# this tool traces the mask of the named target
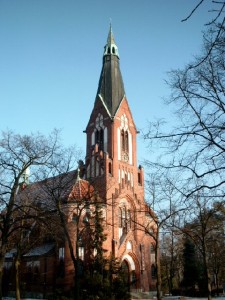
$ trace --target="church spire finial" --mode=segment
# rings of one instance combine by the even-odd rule
[[[107,55],[117,55],[115,56],[119,57],[118,48],[115,42],[114,35],[113,35],[111,19],[110,20],[110,25],[107,41],[107,43],[104,49],[104,56]]]

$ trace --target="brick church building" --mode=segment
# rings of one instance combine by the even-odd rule
[[[154,285],[153,273],[150,267],[154,266],[154,256],[152,250],[154,243],[152,239],[143,229],[150,219],[148,215],[144,198],[144,172],[142,167],[137,165],[137,153],[136,136],[138,132],[126,97],[123,81],[120,69],[118,48],[115,42],[111,27],[110,26],[107,42],[104,48],[103,60],[103,64],[96,97],[93,109],[85,132],[87,136],[86,157],[86,179],[94,181],[94,186],[99,192],[102,199],[105,199],[106,205],[106,227],[107,239],[105,243],[105,247],[126,265],[131,275],[138,279],[136,287],[148,291],[150,287]]]
[[[118,49],[110,26],[107,42],[104,49],[103,62],[97,93],[92,111],[85,132],[87,137],[84,176],[75,171],[68,174],[72,183],[69,189],[64,194],[64,200],[62,207],[66,219],[71,245],[80,246],[73,248],[75,258],[79,257],[85,261],[85,254],[84,245],[78,245],[78,236],[82,229],[77,228],[73,221],[77,218],[76,212],[78,207],[78,202],[85,201],[84,207],[95,193],[101,201],[104,229],[106,236],[103,247],[106,251],[105,256],[113,255],[128,272],[131,288],[146,291],[155,289],[155,265],[154,240],[147,232],[150,226],[154,227],[150,212],[144,200],[144,172],[142,167],[137,165],[136,137],[138,132],[126,96],[119,63],[120,59]],[[68,242],[65,238],[65,242],[57,245],[52,241],[38,245],[23,255],[23,268],[24,278],[29,281],[34,274],[38,274],[29,285],[39,290],[38,281],[43,288],[59,284],[69,290],[74,283],[74,271]],[[9,269],[15,252],[11,251],[6,256],[5,269],[6,283],[9,278]],[[59,275],[57,270],[63,262],[63,276]],[[83,209],[82,216],[84,222],[87,209]],[[88,208],[90,213],[91,207],[91,203]],[[77,226],[84,226],[77,222]],[[38,183],[32,185],[37,187]]]

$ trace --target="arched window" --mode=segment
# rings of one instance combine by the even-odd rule
[[[122,151],[125,151],[125,140],[124,135],[124,131],[122,128],[121,135],[121,139]]]
[[[127,230],[130,230],[131,228],[131,212],[128,208],[127,213]]]
[[[132,223],[131,216],[131,211],[129,208],[128,210],[126,206],[122,206],[124,207],[120,207],[118,212],[119,222],[119,227],[123,229],[123,234],[127,233],[131,228],[131,221]]]
[[[151,275],[152,279],[156,278],[156,267],[153,263],[151,266]]]
[[[129,134],[127,130],[122,129],[121,132],[121,156],[123,161],[128,162],[129,160]]]
[[[101,128],[100,130],[96,130],[95,135],[95,144],[98,144],[99,146],[99,150],[103,150],[104,146],[104,130]]]
[[[128,180],[128,176],[126,172],[125,173],[125,184],[127,184]]]
[[[100,129],[100,132],[99,145],[100,150],[103,150],[104,146],[104,133],[103,129]]]
[[[119,227],[122,228],[122,210],[123,209],[119,208]]]
[[[124,131],[124,129],[122,129],[121,132],[121,139],[122,151],[128,152],[129,150],[129,139],[128,135],[129,137],[128,131]]]
[[[128,152],[129,150],[129,144],[128,135],[128,131],[125,131],[125,138],[124,136],[125,142],[124,140],[125,147],[125,151]]]
[[[95,144],[99,144],[100,134],[99,136],[99,132],[100,131],[96,130],[95,135]]]
[[[122,226],[125,230],[126,226],[126,209],[124,206],[122,209]]]

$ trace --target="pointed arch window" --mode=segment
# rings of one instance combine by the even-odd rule
[[[99,132],[100,131],[96,130],[95,135],[95,145],[96,143],[99,144]]]
[[[121,131],[121,139],[122,151],[127,152],[129,151],[129,135],[127,130],[126,132],[123,128]]]
[[[122,228],[122,210],[123,209],[119,208],[119,227]]]
[[[122,228],[122,233],[124,234],[128,232],[131,228],[131,210],[129,209],[125,206],[121,207],[120,207],[118,212],[119,218],[119,228]]]
[[[124,206],[122,209],[122,226],[125,230],[126,226],[126,209]]]
[[[128,152],[129,150],[129,144],[128,135],[128,131],[125,131],[124,141],[125,147],[125,151]]]
[[[104,144],[104,132],[102,128],[100,129],[100,133],[99,144],[100,150],[103,150]]]
[[[128,162],[129,158],[129,134],[127,130],[122,129],[121,132],[121,154],[122,160],[125,160],[123,161]]]
[[[95,135],[95,144],[98,144],[99,146],[99,150],[103,150],[104,146],[104,131],[102,128],[98,130],[96,130]]]
[[[121,139],[122,151],[125,151],[125,136],[124,131],[122,128],[121,135]]]
[[[131,212],[129,208],[127,211],[127,230],[130,230],[131,228]]]
[[[151,275],[152,279],[155,279],[156,277],[156,267],[153,263],[151,266]]]

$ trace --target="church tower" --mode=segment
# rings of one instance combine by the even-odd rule
[[[107,239],[105,243],[104,248],[108,250],[108,255],[112,254],[120,260],[123,267],[127,269],[129,273],[129,279],[134,288],[141,288],[148,291],[150,286],[154,286],[154,279],[151,275],[151,268],[154,263],[154,258],[151,250],[154,243],[151,237],[145,233],[144,226],[148,222],[146,214],[146,205],[144,199],[144,175],[142,166],[137,167],[136,136],[138,132],[126,97],[123,81],[120,69],[120,61],[118,49],[113,35],[111,24],[106,44],[104,48],[102,71],[100,76],[97,93],[94,104],[86,130],[87,139],[86,154],[86,178],[94,187],[98,192],[104,204],[105,231],[107,235]]]

